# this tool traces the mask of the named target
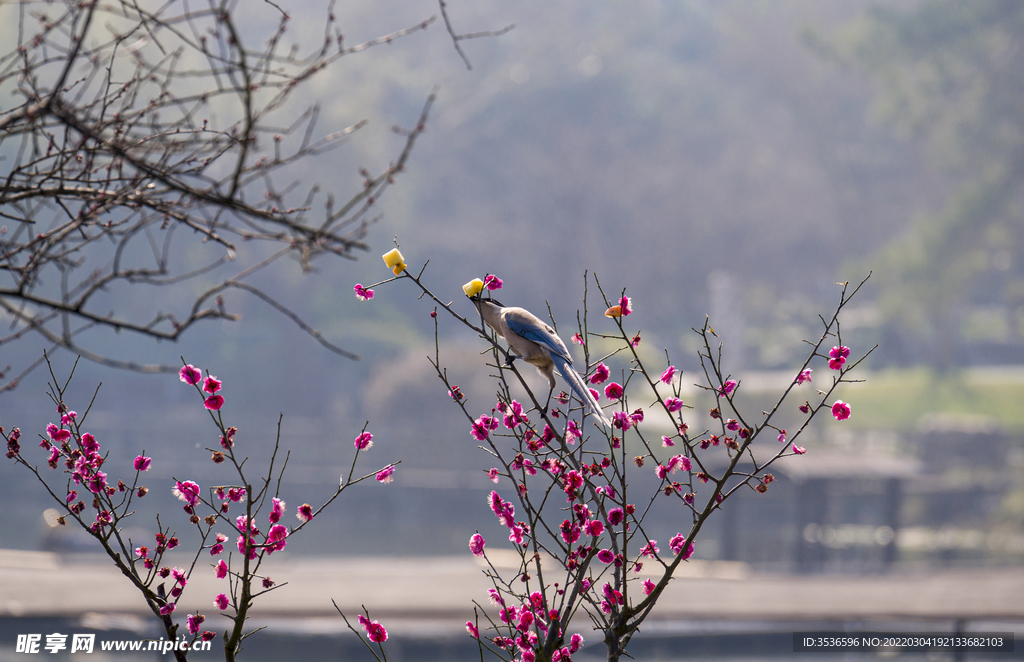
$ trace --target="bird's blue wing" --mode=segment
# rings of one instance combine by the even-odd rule
[[[545,324],[536,318],[533,320],[525,319],[521,316],[506,314],[504,318],[505,323],[511,331],[522,337],[534,342],[543,347],[553,354],[562,357],[571,365],[572,361],[566,346],[558,336]]]

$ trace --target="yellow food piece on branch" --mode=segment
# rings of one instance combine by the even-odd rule
[[[399,250],[396,248],[383,255],[382,257],[387,267],[391,268],[393,272],[396,276],[401,274],[407,267],[404,261],[404,258]]]
[[[482,280],[478,278],[475,278],[463,286],[463,290],[467,297],[471,297],[481,292],[484,288],[484,284]]]

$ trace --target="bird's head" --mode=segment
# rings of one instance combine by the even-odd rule
[[[503,308],[504,307],[502,303],[495,299],[490,297],[484,298],[478,293],[468,297],[478,308],[489,307]]]

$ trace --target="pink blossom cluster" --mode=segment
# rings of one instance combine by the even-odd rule
[[[102,469],[107,459],[101,452],[101,446],[92,433],[79,431],[77,421],[78,413],[68,409],[61,403],[56,411],[60,414],[60,425],[49,423],[39,445],[48,453],[47,464],[52,470],[62,463],[70,476],[70,482],[95,495],[92,501],[97,512],[94,521],[88,526],[94,534],[99,534],[116,521],[118,516],[110,499],[119,492],[135,491],[135,496],[140,498],[148,494],[148,488],[141,486],[130,487],[120,480],[114,485]],[[63,501],[71,515],[79,517],[86,507],[85,501],[80,499],[78,490],[70,486]],[[5,435],[7,443],[7,457],[12,459],[20,456],[20,429],[15,428]],[[141,455],[134,459],[133,466],[136,472],[147,471],[151,465],[151,458]]]
[[[539,649],[547,638],[550,627],[559,627],[559,611],[549,607],[541,591],[533,591],[528,596],[524,594],[520,600],[521,604],[508,604],[496,588],[488,589],[490,603],[499,608],[498,616],[500,621],[508,627],[512,636],[496,636],[491,643],[513,655],[519,654],[518,660],[525,662],[535,662]],[[569,638],[569,644],[552,652],[551,661],[571,662],[571,655],[579,651],[584,645],[584,638],[579,634],[574,632]],[[465,627],[470,636],[476,639],[480,638],[479,628],[471,621],[467,621]]]
[[[201,391],[210,394],[204,398],[204,406],[209,410],[214,411],[218,411],[223,407],[224,401],[223,396],[216,394],[222,389],[222,382],[214,377],[209,375],[204,379],[201,371],[190,364],[187,364],[179,370],[179,377],[182,382],[199,388],[198,383],[202,381]]]
[[[520,425],[529,424],[528,418],[524,415],[522,405],[514,399],[507,405],[501,401],[497,404],[496,409],[503,414],[503,423],[506,429],[514,429]],[[492,423],[487,423],[488,427]]]
[[[844,345],[832,346],[830,351],[828,364],[831,370],[842,371],[850,354],[850,348]],[[841,400],[836,400],[830,407],[831,413],[839,422],[850,418],[852,410],[849,404]],[[794,382],[798,385],[812,382],[811,369],[804,369],[796,375]],[[803,414],[809,414],[812,408],[809,401],[798,407]],[[792,451],[797,454],[804,454],[806,450],[793,444]],[[779,441],[784,443],[786,441],[784,429],[779,436]]]
[[[509,529],[509,540],[517,545],[523,545],[525,538],[530,532],[529,526],[524,522],[517,522],[514,520],[515,508],[511,502],[503,500],[496,491],[492,491],[488,497],[488,504],[501,523]]]
[[[485,441],[488,437],[490,432],[497,428],[499,424],[497,419],[487,415],[483,415],[474,421],[471,427],[471,433],[473,437],[479,441]]]
[[[829,353],[829,367],[833,370],[841,370],[845,364],[850,353],[850,349],[842,345],[832,347]]]
[[[644,414],[643,410],[638,408],[631,413],[624,411],[618,411],[613,413],[612,422],[614,428],[620,430],[625,431],[638,424],[644,420]]]

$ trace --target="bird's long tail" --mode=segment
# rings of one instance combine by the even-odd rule
[[[560,356],[554,355],[552,358],[559,372],[577,395],[587,406],[590,411],[606,430],[611,430],[612,422],[605,415],[599,404],[587,386],[585,381],[570,363]]]

